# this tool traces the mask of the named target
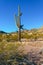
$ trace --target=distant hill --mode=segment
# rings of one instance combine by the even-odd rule
[[[1,33],[4,34],[2,33],[6,34],[6,32],[2,31],[0,31],[0,33]]]
[[[38,29],[35,28],[30,30],[25,29],[20,32],[22,33],[29,33],[40,32],[42,33],[43,31],[43,26]],[[17,34],[18,32],[19,31],[15,32],[8,33],[10,34]],[[8,32],[2,31],[0,31],[0,33],[3,33],[1,34],[5,33],[6,34]]]

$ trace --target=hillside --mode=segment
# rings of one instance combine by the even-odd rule
[[[38,29],[25,30],[22,30],[21,33],[21,40],[23,40],[23,39],[28,41],[31,40],[43,40],[43,27],[42,27]],[[3,31],[0,31],[0,41],[6,40],[7,41],[18,41],[18,32],[15,32],[7,33]]]
[[[3,34],[1,31],[0,36],[0,65],[39,65],[43,64],[43,28],[42,27],[39,29],[25,30],[24,29],[21,33],[21,36],[22,38],[20,43],[17,39],[19,38],[17,38],[18,36],[18,32],[6,33],[3,32]]]

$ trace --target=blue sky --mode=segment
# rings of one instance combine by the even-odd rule
[[[24,28],[28,29],[39,28],[42,26],[43,26],[43,0],[0,0],[0,30],[2,30],[6,32],[13,32],[18,30],[18,29],[15,23],[15,17],[14,19],[15,14],[18,14],[18,6],[19,4],[21,8],[21,12],[24,14],[21,16],[21,23],[24,24]]]

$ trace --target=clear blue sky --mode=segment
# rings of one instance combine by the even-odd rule
[[[13,32],[19,29],[16,27],[14,15],[18,13],[18,5],[20,5],[21,9],[21,10],[23,14],[21,18],[21,23],[24,24],[24,28],[28,29],[37,28],[41,28],[39,27],[43,26],[43,0],[0,0],[0,30],[2,30],[6,32]]]

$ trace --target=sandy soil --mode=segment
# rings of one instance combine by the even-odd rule
[[[28,42],[24,42],[20,43],[22,44],[22,47],[19,47],[24,50],[25,53],[32,51],[35,52],[41,52],[39,51],[43,50],[43,41],[32,41]]]

